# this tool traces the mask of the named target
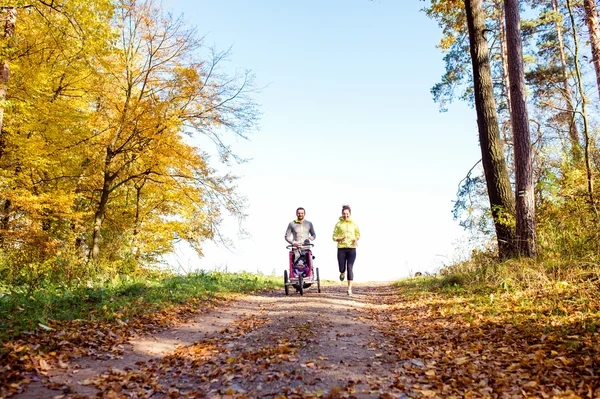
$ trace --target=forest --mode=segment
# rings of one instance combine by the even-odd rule
[[[164,258],[183,242],[202,256],[207,241],[227,241],[220,228],[225,217],[245,219],[245,198],[235,185],[238,178],[218,166],[245,162],[231,143],[238,139],[248,139],[258,124],[261,110],[254,97],[257,89],[253,72],[230,67],[230,52],[206,46],[199,32],[152,0],[0,0],[0,322],[0,398],[22,392],[34,374],[71,359],[60,347],[66,342],[98,342],[86,355],[101,349],[109,351],[122,341],[109,335],[118,331],[126,340],[136,329],[146,332],[183,320],[203,304],[225,302],[233,295],[261,292],[281,286],[277,276],[198,271],[183,277],[164,267]],[[441,317],[464,313],[467,327],[488,319],[500,336],[505,324],[517,326],[525,353],[532,337],[561,336],[545,353],[560,353],[565,369],[556,397],[595,397],[598,371],[597,329],[600,324],[600,195],[597,182],[600,177],[600,25],[596,0],[425,0],[421,11],[438,24],[442,36],[438,45],[446,70],[430,92],[443,113],[452,101],[463,101],[475,108],[481,157],[460,182],[452,214],[469,233],[473,244],[470,258],[446,265],[437,273],[396,282],[395,288]],[[404,295],[389,301],[390,308],[371,317],[381,323],[400,323]],[[447,382],[438,392],[432,384],[419,390],[426,398],[463,389]],[[349,387],[344,393],[288,395],[284,397],[354,397]],[[507,380],[476,397],[488,397],[516,384]],[[436,372],[422,370],[414,378],[432,378]],[[544,363],[537,351],[528,360]],[[527,389],[540,388],[542,377]],[[468,315],[475,308],[479,322]],[[252,329],[261,324],[249,317]],[[105,331],[99,342],[94,331]],[[428,348],[439,344],[433,336]]]

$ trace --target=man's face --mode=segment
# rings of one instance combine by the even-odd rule
[[[296,214],[299,221],[303,220],[305,215],[305,211],[303,210],[298,210]]]

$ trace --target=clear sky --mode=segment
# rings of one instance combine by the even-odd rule
[[[306,208],[306,219],[314,223],[317,235],[314,251],[322,279],[337,279],[336,247],[331,236],[343,204],[351,204],[353,218],[359,225],[362,234],[355,266],[355,281],[394,280],[418,271],[433,272],[454,259],[456,242],[464,233],[451,214],[458,184],[480,157],[475,112],[467,105],[457,102],[445,113],[440,113],[429,91],[443,73],[443,55],[436,46],[440,38],[440,29],[419,10],[426,4],[417,0],[254,0],[170,0],[163,4],[175,14],[180,14],[205,37],[205,44],[222,50],[232,47],[230,66],[253,70],[258,85],[267,87],[255,96],[262,113],[260,127],[247,142],[225,137],[239,154],[253,160],[233,170],[240,176],[239,191],[248,198],[248,218],[243,225],[252,238],[237,241],[235,220],[227,219],[223,227],[226,233],[237,242],[234,252],[211,244],[206,246],[204,259],[197,259],[182,249],[176,260],[185,270],[214,269],[282,274],[287,265],[284,232],[299,206]]]

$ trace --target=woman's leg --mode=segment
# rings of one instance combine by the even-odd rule
[[[345,273],[346,271],[346,253],[344,249],[342,248],[338,248],[337,257],[339,269],[340,274],[341,273]]]
[[[346,261],[347,263],[346,267],[348,275],[347,277],[348,279],[348,289],[351,290],[352,286],[352,282],[354,278],[353,270],[353,266],[356,258],[356,250],[357,249],[353,248],[348,250],[346,257]]]

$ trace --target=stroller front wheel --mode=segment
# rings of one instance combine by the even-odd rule
[[[298,277],[298,288],[300,295],[302,295],[303,297],[304,291],[304,285],[303,278],[301,274],[299,274]]]
[[[321,286],[320,282],[319,269],[317,268],[315,268],[316,274],[317,283],[318,293],[321,293]]]

